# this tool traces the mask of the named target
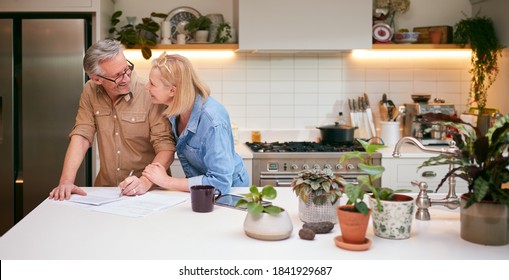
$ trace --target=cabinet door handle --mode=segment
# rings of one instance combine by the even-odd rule
[[[425,171],[420,175],[423,177],[427,178],[432,177],[436,177],[437,175],[437,173],[433,171]]]

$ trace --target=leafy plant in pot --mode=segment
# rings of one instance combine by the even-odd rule
[[[353,158],[359,159],[358,167],[368,175],[361,175],[357,177],[357,184],[347,181],[342,177],[337,178],[343,187],[343,192],[348,198],[346,205],[337,206],[337,213],[342,235],[341,237],[336,237],[336,244],[341,247],[340,243],[357,244],[365,249],[369,248],[370,240],[365,237],[371,211],[364,199],[367,190],[372,190],[375,188],[373,184],[375,180],[380,179],[385,167],[372,164],[372,154],[378,149],[385,146],[377,144],[371,144],[366,141],[356,139],[365,149],[366,155],[358,151],[349,152],[343,155],[340,159],[340,163]],[[379,200],[378,194],[376,195],[377,202]]]
[[[502,117],[483,136],[477,128],[457,118],[442,114],[425,114],[422,119],[427,122],[444,124],[449,127],[448,131],[458,148],[454,154],[442,154],[430,158],[422,163],[421,167],[429,166],[455,164],[453,168],[444,176],[438,186],[437,190],[452,176],[466,180],[468,184],[468,193],[462,194],[460,202],[461,230],[461,238],[476,243],[488,245],[502,245],[509,244],[509,188],[503,186],[509,182],[509,157],[508,153],[509,141],[509,114]],[[484,217],[484,211],[488,212]]]
[[[212,23],[211,19],[209,17],[205,16],[200,16],[198,17],[194,17],[190,18],[189,23],[185,26],[185,30],[186,30],[195,35],[193,35],[195,42],[200,42],[204,43],[207,42],[208,37],[209,29]]]
[[[486,106],[488,95],[488,90],[494,82],[499,72],[499,69],[497,64],[498,58],[502,53],[504,46],[500,43],[496,34],[492,19],[487,17],[481,17],[478,12],[476,16],[460,20],[455,26],[454,38],[454,42],[463,46],[469,43],[472,50],[471,57],[471,67],[469,71],[471,75],[470,90],[470,95],[472,102],[477,104],[478,114],[478,123],[477,127],[481,128],[484,110]],[[486,131],[482,131],[484,134]]]
[[[288,214],[283,208],[272,205],[262,205],[263,199],[272,200],[277,197],[277,191],[273,186],[269,185],[264,186],[260,192],[257,187],[253,185],[249,189],[249,193],[241,195],[245,198],[239,200],[234,207],[247,206],[247,214],[244,223],[244,231],[249,237],[262,240],[280,240],[288,238],[293,230],[293,226]]]
[[[295,193],[299,199],[299,217],[304,223],[321,222],[329,222],[336,223],[337,219],[336,208],[339,204],[339,200],[342,194],[339,182],[331,169],[319,169],[303,170],[299,172],[298,177],[293,180],[291,184]]]
[[[165,19],[168,14],[164,14],[152,12],[150,17],[146,17],[142,18],[142,22],[136,25],[128,24],[117,29],[116,25],[121,21],[119,19],[122,14],[122,11],[117,11],[112,14],[110,21],[111,26],[109,29],[109,33],[112,38],[119,41],[128,48],[140,47],[143,57],[147,60],[151,58],[152,54],[151,48],[157,44],[158,32],[161,26],[151,18],[156,17]]]

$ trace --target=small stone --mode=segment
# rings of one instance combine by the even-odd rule
[[[315,222],[313,223],[305,223],[303,226],[303,228],[311,229],[313,231],[317,234],[323,234],[328,233],[333,229],[334,225],[333,223],[329,222]]]
[[[315,236],[315,232],[312,230],[307,228],[303,228],[299,231],[299,235],[301,239],[309,240],[313,240]]]

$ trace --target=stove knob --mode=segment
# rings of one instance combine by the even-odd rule
[[[296,164],[292,164],[291,167],[292,170],[298,170],[298,165]]]
[[[335,168],[337,169],[335,170],[343,170],[344,166],[343,168],[343,165],[339,164],[336,164]]]
[[[308,170],[309,169],[309,165],[307,164],[303,164],[302,169],[304,170]]]
[[[325,164],[324,167],[324,169],[332,169],[332,166],[329,164]]]
[[[356,167],[352,164],[347,164],[347,169],[350,170],[354,170],[355,168]]]
[[[319,170],[320,169],[320,165],[318,164],[314,164],[313,167],[313,169]]]

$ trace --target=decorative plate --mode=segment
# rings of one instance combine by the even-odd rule
[[[392,29],[388,24],[381,22],[377,23],[375,23],[372,28],[372,35],[375,40],[379,42],[388,42],[392,39],[393,33]]]
[[[168,13],[167,19],[170,23],[171,27],[171,33],[172,41],[176,41],[176,37],[178,33],[187,35],[187,40],[190,40],[191,38],[188,30],[185,30],[185,27],[191,18],[197,18],[202,15],[195,9],[187,6],[182,6],[184,7],[179,7],[174,9]]]

